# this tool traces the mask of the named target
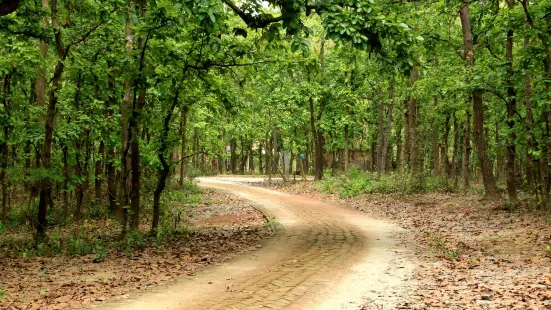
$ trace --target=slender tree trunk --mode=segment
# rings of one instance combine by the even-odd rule
[[[155,233],[158,227],[160,218],[160,202],[161,196],[166,186],[166,182],[170,172],[170,165],[165,158],[165,154],[168,149],[167,139],[169,135],[171,118],[178,103],[180,91],[180,87],[178,86],[175,91],[174,98],[170,107],[164,119],[162,133],[160,137],[160,147],[158,153],[158,157],[161,163],[161,167],[158,172],[159,178],[154,194],[153,209],[153,215],[151,231]]]
[[[241,144],[240,153],[240,167],[239,171],[241,175],[244,175],[245,173],[245,167],[247,158],[245,157],[247,156],[245,150],[245,140],[242,136],[240,140]]]
[[[421,157],[420,151],[418,143],[417,122],[417,99],[412,94],[408,100],[407,107],[409,131],[410,145],[410,166],[413,177],[417,176],[420,171],[420,167]],[[411,74],[411,78],[410,82],[413,87],[419,78],[419,74],[417,69],[414,65],[414,67]]]
[[[102,193],[103,171],[103,159],[105,156],[105,146],[104,141],[100,141],[100,143],[96,161],[95,164],[95,199],[97,204],[101,204],[102,198]]]
[[[381,172],[384,176],[389,165],[388,164],[389,152],[391,151],[390,144],[390,139],[392,124],[393,103],[392,105],[393,98],[391,97],[391,102],[388,107],[387,110],[386,124],[385,129],[383,141],[382,156],[381,155],[382,160],[381,162],[382,168]],[[390,91],[392,97],[393,97],[393,90],[392,85]]]
[[[471,113],[469,107],[467,107],[465,113],[466,111],[466,116],[463,141],[463,148],[462,159],[463,157],[462,169],[463,185],[466,192],[470,187],[470,163],[471,145],[470,136],[471,120],[470,122]]]
[[[254,161],[253,144],[253,140],[251,140],[248,146],[248,150],[249,170],[249,174],[253,175],[255,170],[254,167]]]
[[[78,179],[75,192],[76,198],[75,219],[78,223],[81,218],[81,211],[84,194],[84,180],[85,176],[84,165],[82,155],[84,145],[87,143],[86,136],[87,129],[84,129],[80,136],[76,139],[75,144],[75,157],[76,165],[75,169],[76,175]],[[80,101],[81,95],[81,91],[83,80],[81,71],[79,72],[77,77],[76,86],[76,90],[74,99],[75,109],[79,112],[81,110]]]
[[[397,149],[396,154],[396,166],[399,171],[402,170],[403,166],[403,142],[402,133],[403,123],[403,119],[402,117],[402,122],[398,122],[398,127],[396,130],[395,136]]]
[[[344,162],[344,169],[345,173],[348,172],[349,164],[349,142],[350,144],[349,137],[349,126],[347,122],[344,126],[344,152],[343,156]],[[346,109],[346,113],[348,116],[348,106]]]
[[[187,164],[188,161],[186,155],[186,150],[187,146],[186,144],[187,140],[186,136],[187,132],[187,124],[188,110],[188,106],[186,105],[182,108],[180,128],[181,140],[181,152],[180,173],[179,186],[182,187],[184,182]]]
[[[531,102],[531,78],[530,73],[527,69],[524,76],[525,88],[525,99],[524,103],[526,112],[526,124],[528,133],[526,137],[527,151],[527,162],[526,177],[530,188],[531,186],[537,198],[540,191],[541,181],[539,177],[539,164],[538,159],[533,156],[532,150],[537,149],[537,142],[534,138],[533,134],[534,126],[534,120]],[[529,44],[529,40],[526,36],[524,40],[525,49],[527,49]]]
[[[450,165],[448,153],[449,153],[449,143],[450,121],[450,115],[446,114],[445,122],[444,125],[442,138],[440,160],[441,158],[441,165],[442,173],[446,180],[450,177]]]
[[[316,120],[314,108],[314,100],[311,95],[309,98],[310,126],[314,143],[314,179],[317,181],[323,179],[323,137],[322,132],[320,128],[316,128]],[[325,40],[322,36],[321,43],[320,52],[319,56],[322,69],[322,79],[325,72]],[[320,101],[320,105],[317,116],[317,121],[320,122],[323,112],[324,105],[323,102],[323,97]],[[307,66],[308,79],[309,83],[311,78],[310,76],[311,74],[309,69]]]
[[[495,120],[495,133],[496,155],[496,181],[499,183],[501,179],[502,173],[504,170],[504,156],[503,152],[504,148],[499,134],[500,130],[499,122]]]
[[[376,163],[377,179],[383,174],[384,167],[383,166],[383,161],[382,156],[383,158],[384,138],[385,130],[384,113],[384,109],[383,100],[382,89],[379,85],[377,88],[377,98],[378,96],[377,105],[377,159]]]
[[[506,50],[507,70],[507,93],[508,97],[507,102],[507,123],[509,130],[506,151],[507,149],[507,189],[509,201],[514,204],[518,204],[518,200],[515,181],[515,170],[516,150],[515,146],[516,140],[516,136],[514,128],[515,124],[515,118],[517,113],[516,102],[516,91],[514,85],[513,54],[514,37],[513,36],[513,29],[508,29],[507,34]],[[507,4],[510,11],[514,9],[515,0],[507,0]]]
[[[115,146],[108,144],[105,165],[107,184],[107,194],[109,202],[109,210],[111,215],[116,215],[119,210],[117,203],[117,178],[115,164]],[[112,108],[116,94],[115,95],[116,75],[110,62],[108,62],[109,77],[108,84],[108,97],[105,103],[105,117],[110,120],[113,114]],[[109,131],[113,130],[113,127],[110,121]]]
[[[47,204],[47,191],[44,187],[48,185],[43,179],[34,186],[39,190],[39,209],[36,229],[38,238],[42,238],[45,236]],[[37,103],[38,107],[42,107],[46,105],[46,69],[43,67],[38,67],[38,77],[36,81]],[[36,167],[37,169],[43,166],[43,157],[41,152],[45,147],[42,145],[35,145],[35,155]],[[48,43],[42,41],[39,46],[41,58],[45,61],[48,53]],[[40,123],[44,125],[47,131],[46,117],[42,115],[40,117]],[[42,0],[41,3],[43,10],[48,8],[48,0]],[[42,27],[46,28],[49,23],[48,19],[44,18]]]
[[[454,185],[454,189],[458,187],[459,169],[458,159],[459,155],[459,126],[456,114],[454,111],[453,116],[453,125],[454,131],[453,146],[452,167],[452,172]]]
[[[260,175],[263,175],[264,173],[263,163],[262,156],[262,146],[260,142],[258,147],[259,161],[259,171]]]
[[[237,157],[236,152],[237,142],[236,138],[232,138],[230,141],[230,154],[231,152],[230,159],[230,169],[232,173],[233,174],[237,174]]]
[[[120,204],[122,211],[122,234],[125,235],[128,221],[128,211],[130,194],[129,191],[129,186],[130,168],[128,163],[130,150],[130,141],[129,136],[130,132],[129,128],[129,124],[131,116],[132,100],[132,91],[130,77],[125,77],[123,84],[124,93],[121,108],[121,143],[122,147],[121,162],[121,176],[120,180],[121,194],[121,199]],[[125,52],[129,58],[132,54],[134,39],[132,32],[132,23],[130,17],[134,8],[134,4],[132,0],[129,0],[128,8],[126,16],[125,27]]]
[[[432,164],[433,174],[436,176],[440,175],[439,154],[439,147],[438,143],[439,133],[439,129],[437,119],[434,119],[434,121],[432,125],[433,128],[432,133],[432,156],[431,154]],[[433,100],[434,102],[435,110],[438,105],[438,96],[434,96]]]
[[[11,95],[11,74],[6,74],[4,81],[4,88],[3,92],[4,96],[3,105],[5,116],[3,132],[3,139],[0,145],[1,156],[0,163],[0,181],[2,184],[2,218],[6,218],[9,212],[8,199],[9,194],[8,173],[9,150],[10,128],[9,121],[8,121],[11,117],[11,104],[8,99]]]
[[[55,66],[49,94],[49,100],[45,120],[45,132],[43,145],[42,158],[43,165],[42,166],[48,175],[42,178],[40,185],[37,228],[37,238],[42,239],[45,235],[45,230],[47,223],[47,209],[53,207],[51,194],[52,190],[51,180],[49,176],[52,165],[51,161],[52,155],[53,134],[57,110],[58,94],[62,86],[61,80],[64,69],[64,63],[67,53],[62,44],[62,33],[57,18],[57,0],[51,0],[51,11],[52,23],[56,40],[56,45],[58,60]]]
[[[490,199],[495,199],[499,197],[499,192],[496,185],[492,170],[492,164],[488,155],[486,141],[484,135],[484,121],[482,92],[479,89],[472,92],[473,108],[474,137],[477,154],[478,154],[483,181],[486,192],[486,196]],[[464,42],[465,63],[468,69],[474,67],[474,61],[473,40],[470,23],[470,14],[468,4],[469,3],[464,0],[460,12],[460,16],[462,27]]]
[[[145,104],[146,96],[146,86],[144,81],[139,88],[139,93],[137,103],[133,109],[131,120],[129,124],[131,132],[130,136],[129,136],[131,152],[130,151],[131,173],[130,206],[131,213],[130,223],[130,227],[133,231],[139,228],[140,210],[141,171],[140,156],[139,121],[141,117],[141,112]]]

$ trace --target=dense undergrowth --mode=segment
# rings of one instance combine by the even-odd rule
[[[51,211],[48,217],[49,234],[44,240],[37,242],[34,233],[34,228],[37,210],[36,206],[23,206],[13,209],[4,222],[0,221],[0,257],[23,257],[65,255],[72,256],[94,254],[94,262],[101,262],[112,252],[130,254],[134,251],[149,246],[162,247],[163,243],[189,237],[189,227],[185,219],[187,214],[198,204],[206,198],[194,182],[187,182],[181,187],[173,187],[169,189],[164,197],[160,227],[153,234],[149,229],[151,218],[145,217],[139,229],[127,232],[121,236],[122,226],[119,218],[110,214],[107,206],[99,205],[93,205],[84,213],[81,221],[77,222],[70,216],[71,212],[65,212],[60,205]],[[144,202],[145,212],[152,207],[149,199]]]
[[[444,177],[436,177],[428,175],[420,174],[416,177],[409,177],[399,173],[393,173],[378,177],[375,173],[367,171],[362,171],[355,168],[351,168],[348,173],[335,176],[331,176],[327,172],[328,177],[321,181],[316,183],[316,189],[321,192],[328,194],[337,194],[344,198],[349,198],[363,194],[376,193],[391,193],[406,194],[421,193],[435,191],[444,191],[448,192],[453,190],[452,186],[448,183]]]

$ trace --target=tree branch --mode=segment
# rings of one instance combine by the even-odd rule
[[[270,24],[279,22],[283,20],[283,15],[277,17],[273,17],[265,15],[257,16],[252,16],[246,13],[242,10],[234,3],[228,0],[223,0],[223,2],[233,10],[250,28],[256,29],[260,28],[264,28]]]
[[[82,42],[88,38],[92,33],[105,23],[106,22],[102,20],[95,25],[89,30],[80,38],[79,39],[68,44],[65,49],[64,55],[67,56],[71,47]],[[115,12],[116,10],[117,9],[113,9],[110,13],[111,14]]]
[[[262,64],[273,63],[273,61],[258,61],[260,62],[246,63],[234,63],[228,64],[212,63],[208,62],[200,66],[194,65],[186,65],[186,67],[197,70],[207,70],[212,67],[219,67],[224,68],[239,67],[250,66]]]

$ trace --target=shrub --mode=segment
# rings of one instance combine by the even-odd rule
[[[434,177],[419,173],[416,177],[412,178],[402,174],[389,174],[377,178],[375,173],[363,171],[352,167],[347,174],[339,176],[331,176],[317,183],[315,188],[320,192],[332,194],[337,193],[344,198],[349,198],[363,194],[374,193],[401,193],[406,194],[427,192],[428,191],[451,191],[451,188],[444,177]]]

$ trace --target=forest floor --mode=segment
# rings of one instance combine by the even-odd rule
[[[111,251],[101,263],[94,263],[95,254],[70,256],[58,255],[27,258],[21,257],[2,257],[0,265],[0,288],[3,293],[0,297],[0,309],[59,309],[78,308],[99,303],[115,296],[127,296],[130,292],[144,291],[162,283],[169,283],[181,275],[193,276],[196,272],[206,266],[214,265],[228,260],[243,252],[256,251],[260,245],[260,241],[272,234],[272,229],[263,214],[251,206],[250,202],[224,192],[207,190],[203,194],[206,198],[192,208],[185,206],[187,217],[183,219],[186,229],[186,235],[177,240],[168,241],[158,244],[153,241],[129,253]],[[9,231],[2,234],[0,249],[4,240],[22,237]],[[93,227],[102,227],[97,223],[91,223]]]
[[[293,194],[299,194],[363,211],[373,217],[391,221],[407,230],[397,235],[400,243],[414,246],[417,261],[413,278],[416,283],[412,292],[403,298],[402,308],[407,309],[551,309],[551,246],[551,219],[550,214],[524,206],[509,211],[503,204],[486,202],[480,195],[444,193],[432,193],[409,195],[387,194],[368,194],[347,199],[318,192],[312,182],[282,183],[254,182],[250,180],[249,184],[266,187]],[[387,309],[376,299],[366,301],[363,309]]]

